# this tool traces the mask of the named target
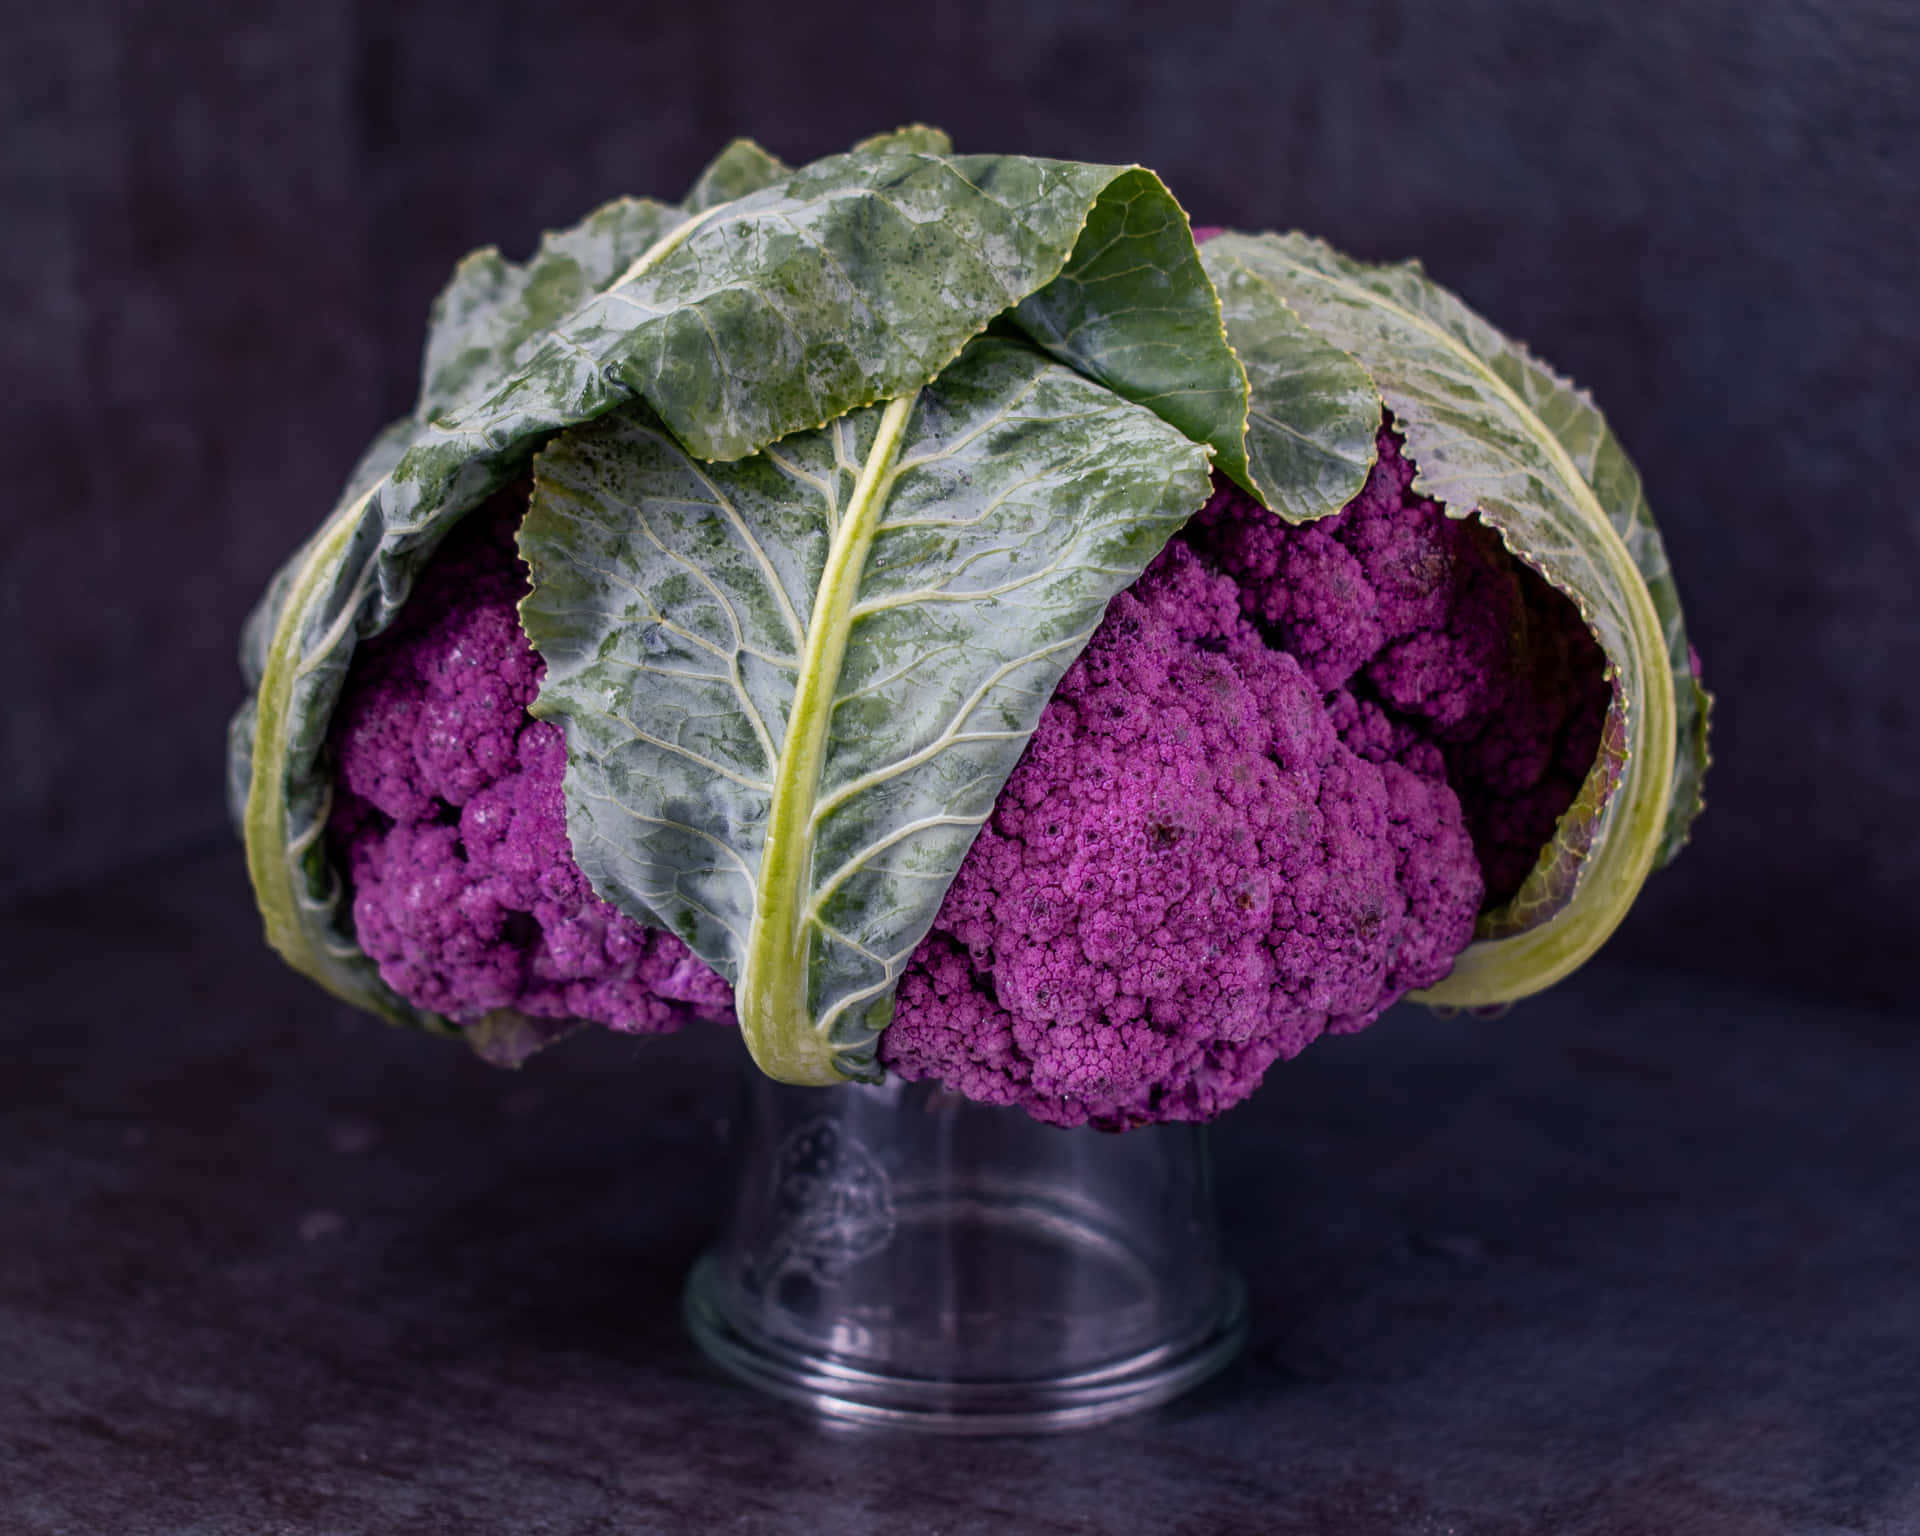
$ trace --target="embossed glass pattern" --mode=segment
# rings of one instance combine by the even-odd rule
[[[947,1433],[1033,1432],[1090,1425],[1165,1402],[1227,1363],[1245,1338],[1244,1290],[1220,1257],[1203,1130],[1165,1125],[1119,1135],[1044,1127],[1017,1110],[980,1106],[925,1082],[823,1089],[786,1087],[753,1073],[747,1083],[740,1180],[722,1236],[696,1266],[685,1293],[689,1329],[710,1358],[751,1384],[842,1422],[907,1425]]]

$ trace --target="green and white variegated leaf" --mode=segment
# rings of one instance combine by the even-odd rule
[[[625,386],[648,401],[694,457],[717,462],[743,457],[772,441],[926,384],[999,314],[1038,294],[1031,326],[1039,340],[1125,397],[1150,403],[1220,454],[1224,468],[1244,463],[1245,390],[1183,214],[1159,180],[1142,170],[1008,156],[952,156],[929,151],[930,130],[911,130],[818,162],[692,219],[583,312],[568,334]],[[1148,326],[1176,330],[1187,357],[1177,361],[1148,332]]]
[[[1483,937],[1461,956],[1450,979],[1423,995],[1430,1002],[1471,1005],[1504,1001],[1544,987],[1577,966],[1610,934],[1633,900],[1668,836],[1678,736],[1674,672],[1662,617],[1632,546],[1648,561],[1659,546],[1634,479],[1630,498],[1616,463],[1618,449],[1592,437],[1583,464],[1575,423],[1588,420],[1566,404],[1563,388],[1511,342],[1413,266],[1376,267],[1356,262],[1305,236],[1228,236],[1209,244],[1268,281],[1309,326],[1367,366],[1420,468],[1415,486],[1461,516],[1478,510],[1518,555],[1574,600],[1608,656],[1615,697],[1598,761],[1515,901],[1483,922]],[[1667,581],[1663,556],[1652,565],[1651,581]],[[1562,440],[1560,430],[1576,430],[1575,447]]]
[[[701,214],[718,205],[763,189],[790,174],[790,168],[751,139],[740,138],[731,142],[701,173],[681,205],[686,216]]]
[[[620,198],[602,205],[577,226],[544,235],[533,257],[524,266],[508,262],[491,246],[463,258],[432,308],[422,368],[422,386],[415,417],[423,422],[491,393],[514,368],[525,362],[557,327],[688,216],[683,210],[648,199]]]
[[[1381,400],[1372,378],[1355,358],[1312,330],[1287,304],[1271,282],[1236,255],[1232,244],[1216,238],[1201,248],[1202,263],[1219,296],[1229,338],[1250,382],[1246,448],[1252,477],[1267,493],[1267,506],[1289,521],[1304,522],[1336,512],[1359,494],[1376,459]]]
[[[647,407],[636,404],[557,440],[540,455],[520,548],[535,581],[521,620],[548,667],[535,712],[563,721],[568,737],[567,816],[575,856],[598,890],[634,917],[666,924],[736,986],[736,1009],[758,1064],[782,1080],[819,1083],[869,1075],[896,984],[1062,675],[1120,592],[1209,494],[1207,452],[1161,419],[1012,339],[980,338],[923,391],[858,411],[727,465],[700,463]]]

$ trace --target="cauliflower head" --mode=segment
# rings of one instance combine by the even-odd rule
[[[1061,1125],[1121,1126],[1214,1118],[1319,1035],[1361,1029],[1401,996],[1445,976],[1486,901],[1516,889],[1593,760],[1607,699],[1603,659],[1570,603],[1509,555],[1489,529],[1412,492],[1413,468],[1388,424],[1365,489],[1336,517],[1292,528],[1227,483],[1109,611],[1065,676],[906,973],[880,1051],[887,1068]],[[544,670],[515,617],[528,585],[512,542],[526,492],[514,488],[457,528],[423,576],[397,622],[358,654],[333,725],[338,788],[328,836],[349,881],[356,934],[388,984],[414,1004],[466,1024],[511,1008],[557,1032],[582,1021],[643,1034],[731,1016],[731,989],[673,934],[640,925],[597,897],[570,854],[562,798],[566,746],[559,727],[528,715]]]

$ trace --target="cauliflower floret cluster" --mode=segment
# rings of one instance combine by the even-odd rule
[[[1570,601],[1508,553],[1494,530],[1477,518],[1450,518],[1439,503],[1411,492],[1415,470],[1397,433],[1382,427],[1375,466],[1360,494],[1337,515],[1303,527],[1288,526],[1232,487],[1220,493],[1189,525],[1182,538],[1239,585],[1241,606],[1270,644],[1297,657],[1325,696],[1345,740],[1374,762],[1399,755],[1417,740],[1437,745],[1466,816],[1491,904],[1505,901],[1517,891],[1596,759],[1610,695],[1604,654]]]
[[[468,1024],[508,1007],[559,1032],[577,1020],[644,1034],[671,1030],[692,1017],[731,1018],[731,989],[674,935],[640,926],[597,897],[573,860],[561,800],[566,748],[560,727],[527,715],[545,668],[520,629],[515,606],[528,587],[512,541],[525,501],[524,487],[474,514],[443,544],[396,623],[357,655],[335,722],[336,792],[329,837],[348,876],[357,938],[390,987],[417,1005]]]
[[[1431,750],[1370,762],[1343,743],[1318,689],[1295,657],[1269,647],[1241,613],[1237,584],[1177,543],[1124,595],[1061,687],[944,903],[935,929],[904,980],[881,1058],[905,1077],[939,1077],[976,1100],[1021,1104],[1036,1117],[1062,1124],[1207,1120],[1248,1094],[1277,1056],[1291,1056],[1324,1031],[1359,1029],[1406,990],[1438,980],[1471,937],[1483,887],[1457,803]]]
[[[1568,602],[1509,556],[1492,530],[1414,494],[1399,436],[1382,427],[1376,465],[1360,495],[1333,518],[1294,528],[1226,485],[1110,611],[1055,696],[904,980],[880,1056],[903,1077],[936,1077],[976,1100],[1019,1104],[1043,1121],[1110,1126],[1211,1118],[1249,1094],[1272,1063],[1324,1033],[1361,1029],[1406,992],[1444,978],[1484,903],[1517,890],[1595,756],[1607,698],[1603,657]]]
[[[890,1069],[1067,1126],[1209,1119],[1249,1094],[1269,1066],[1324,1033],[1360,1029],[1406,992],[1444,977],[1483,907],[1516,891],[1594,758],[1608,697],[1603,658],[1571,604],[1508,555],[1491,529],[1414,495],[1399,437],[1383,426],[1376,467],[1358,498],[1334,518],[1292,528],[1226,485],[1110,610],[1087,649],[1068,671],[904,978],[880,1057]],[[466,1023],[506,1006],[534,1018],[650,1032],[731,1014],[730,989],[671,935],[642,928],[596,898],[572,859],[563,820],[561,731],[526,715],[544,669],[516,623],[526,580],[511,544],[524,494],[502,496],[448,540],[398,622],[357,658],[335,725],[339,793],[329,835],[350,880],[358,938],[391,986],[417,1004]]]

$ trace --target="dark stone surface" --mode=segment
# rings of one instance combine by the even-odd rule
[[[0,1531],[10,1536],[703,1532],[1173,1532],[1201,1536],[1895,1536],[1920,1530],[1920,1048],[1912,1021],[1652,972],[1602,967],[1497,1023],[1397,1012],[1365,1035],[1316,1045],[1217,1128],[1222,1207],[1258,1311],[1253,1348],[1230,1375],[1170,1410],[1126,1425],[1064,1439],[954,1443],[822,1432],[712,1373],[679,1330],[676,1293],[722,1199],[734,1043],[724,1030],[660,1041],[578,1039],[512,1074],[335,1008],[260,947],[237,856],[223,850],[31,905],[5,923],[0,1080]]]
[[[621,190],[675,195],[728,134],[745,131],[798,160],[909,117],[945,123],[963,146],[1151,163],[1204,219],[1309,227],[1372,259],[1411,255],[1596,392],[1645,471],[1721,706],[1711,811],[1686,862],[1653,887],[1620,941],[1623,955],[1889,1004],[1904,996],[1920,852],[1919,521],[1911,509],[1907,396],[1920,372],[1920,288],[1911,279],[1920,220],[1920,11],[1905,0],[1595,6],[1584,0],[1304,0],[1296,4],[990,3],[949,7],[719,0],[679,8],[574,0],[560,13],[507,0],[174,0],[13,4],[0,34],[0,279],[8,489],[0,519],[0,821],[0,900],[56,887],[204,837],[218,825],[222,724],[236,700],[233,634],[270,571],[315,524],[364,440],[409,403],[426,304],[461,252],[488,241],[524,257],[539,233]]]

